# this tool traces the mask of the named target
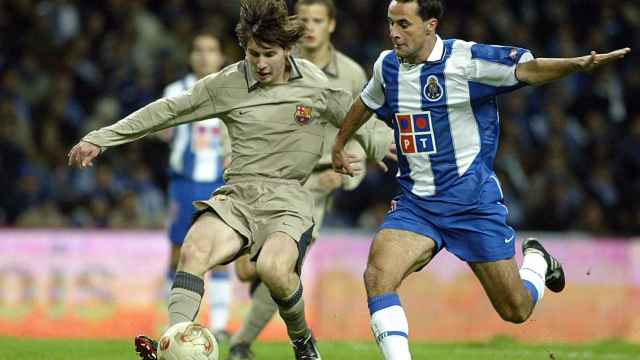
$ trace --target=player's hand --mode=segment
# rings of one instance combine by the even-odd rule
[[[337,148],[335,145],[332,152],[333,170],[338,173],[348,175],[352,177],[360,174],[363,170],[363,159],[356,155],[346,153],[343,148]]]
[[[81,169],[93,166],[93,160],[99,155],[101,151],[100,147],[90,143],[81,141],[73,147],[68,154],[68,165],[76,167]]]
[[[391,143],[388,148],[388,152],[385,156],[385,159],[388,159],[394,162],[398,162],[397,150],[395,144],[396,143]],[[377,164],[385,173],[389,171],[389,169],[387,165],[382,161],[378,161]]]
[[[590,55],[581,58],[582,61],[580,65],[582,70],[587,71],[591,71],[596,69],[601,66],[609,63],[623,58],[632,51],[628,47],[609,52],[604,54],[599,54],[594,51],[591,51]]]
[[[353,177],[352,170],[346,160],[346,153],[344,150],[344,146],[340,146],[336,143],[332,150],[332,162],[333,170],[338,173],[343,174],[347,174]]]
[[[342,186],[343,182],[343,175],[339,174],[332,169],[328,169],[320,173],[318,177],[318,189],[323,192],[328,193]]]

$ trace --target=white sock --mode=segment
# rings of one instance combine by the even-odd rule
[[[525,286],[532,296],[534,303],[538,302],[543,298],[545,287],[545,276],[548,266],[542,254],[536,251],[528,251],[524,257],[522,265],[519,272]]]
[[[210,274],[207,288],[208,300],[210,307],[210,320],[209,324],[212,331],[226,330],[230,315],[230,305],[232,294],[232,284],[230,275],[227,271],[226,273],[216,272],[217,273]]]
[[[411,355],[409,350],[408,337],[408,322],[404,311],[400,303],[397,293],[389,293],[369,299],[369,307],[371,315],[371,327],[373,334],[385,360],[411,360]]]

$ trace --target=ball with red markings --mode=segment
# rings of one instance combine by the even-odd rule
[[[207,328],[199,324],[191,322],[183,322],[174,325],[167,329],[160,339],[158,349],[158,360],[218,360],[219,356],[219,352],[218,345],[211,331]]]

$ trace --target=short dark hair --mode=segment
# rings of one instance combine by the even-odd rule
[[[322,5],[326,7],[329,18],[330,19],[335,19],[337,13],[335,4],[333,0],[300,0],[296,3],[295,8],[296,6],[296,13],[297,11],[299,6],[308,6],[317,4]]]
[[[395,0],[402,3],[416,2],[419,8],[418,13],[422,20],[426,20],[434,18],[440,21],[444,13],[444,6],[441,0]]]
[[[240,20],[236,27],[236,32],[241,46],[246,49],[248,43],[252,38],[259,44],[279,45],[284,48],[290,48],[305,34],[305,25],[295,16],[289,16],[287,6],[284,0],[242,0],[240,6]]]
[[[208,37],[213,39],[218,42],[219,45],[222,50],[223,45],[221,39],[221,37],[216,34],[216,32],[210,29],[206,28],[201,28],[203,29],[199,29],[194,33],[193,34],[191,42],[189,46],[189,52],[193,51],[195,44],[194,44],[196,39],[202,37]]]

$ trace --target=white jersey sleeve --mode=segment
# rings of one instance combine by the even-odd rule
[[[382,72],[383,70],[383,61],[390,51],[388,50],[381,53],[374,65],[372,78],[368,82],[364,88],[360,96],[365,105],[372,110],[377,110],[384,106],[385,102],[385,85]]]
[[[500,93],[508,91],[515,86],[519,87],[523,85],[516,77],[516,68],[518,64],[533,60],[533,56],[530,50],[516,47],[479,44],[468,42],[463,45],[469,46],[470,59],[466,71],[469,80],[478,83],[496,88],[496,93]]]

